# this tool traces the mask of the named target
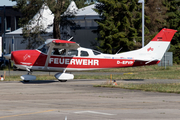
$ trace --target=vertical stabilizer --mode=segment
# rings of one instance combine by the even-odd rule
[[[124,57],[132,57],[137,60],[148,61],[152,61],[156,60],[160,61],[161,60],[169,45],[174,35],[177,31],[175,30],[163,28],[148,44],[144,47],[140,49],[128,52],[118,54]]]
[[[151,41],[159,41],[170,42],[172,39],[174,35],[177,31],[178,30],[167,29],[165,28],[161,30]]]

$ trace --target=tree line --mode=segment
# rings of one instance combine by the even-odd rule
[[[101,19],[99,20],[94,20],[99,24],[98,29],[95,31],[98,35],[98,39],[97,37],[98,44],[97,48],[103,52],[108,53],[115,53],[121,48],[122,48],[121,52],[141,48],[142,32],[142,4],[138,3],[138,0],[97,0],[95,11],[100,15]],[[162,28],[166,28],[175,29],[180,31],[180,0],[145,0],[145,46]],[[30,42],[30,38],[35,37],[33,38],[38,38],[40,33],[41,34],[45,32],[43,30],[42,32],[38,26],[37,28],[35,36],[32,36],[32,30],[28,31],[26,27],[29,21],[37,12],[41,7],[43,3],[47,3],[47,4],[54,15],[53,30],[53,37],[59,39],[61,38],[60,33],[59,25],[61,24],[63,19],[61,15],[62,15],[67,8],[71,1],[72,0],[11,0],[17,2],[17,5],[15,7],[21,11],[23,17],[21,19],[20,24],[23,28],[23,33],[24,37]],[[171,47],[169,51],[173,52],[173,58],[175,63],[180,64],[180,34],[178,31],[174,37],[171,43]],[[74,0],[78,8],[82,8],[88,5],[87,0]],[[39,43],[43,40],[39,39],[33,44]]]
[[[101,14],[101,19],[96,21],[99,25],[98,30],[96,31],[99,35],[100,36],[96,39],[100,42],[98,48],[102,51],[108,53],[116,53],[122,46],[122,52],[125,51],[136,49],[140,48],[142,46],[141,44],[142,36],[141,38],[142,30],[142,4],[138,3],[138,0],[98,0],[99,4],[96,5],[96,7],[95,11],[99,13],[100,16]],[[180,29],[180,0],[145,0],[145,45],[163,28],[167,28],[174,29],[179,31]],[[177,32],[174,37],[171,43],[171,46],[169,51],[173,52],[173,54],[174,62],[179,64],[180,62],[180,33],[178,32]]]

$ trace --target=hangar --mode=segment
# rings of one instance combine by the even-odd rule
[[[79,29],[75,30],[75,33],[74,30],[72,27],[65,29],[74,39],[71,41],[74,41],[80,44],[81,46],[90,48],[94,48],[94,46],[93,46],[96,42],[97,34],[93,33],[92,30],[96,30],[98,26],[98,24],[93,20],[98,19],[100,19],[99,15],[92,9],[95,8],[95,4],[79,9],[76,6],[75,2],[73,1],[72,1],[66,11],[75,11],[74,14],[75,12],[74,22],[80,26]],[[43,26],[43,29],[45,29],[47,33],[41,35],[45,40],[49,38],[52,38],[52,34],[53,30],[52,24],[53,22],[54,16],[48,6],[44,4],[42,7],[38,12],[33,18],[31,21],[34,24],[31,24],[31,27],[33,27],[39,24]],[[10,53],[13,50],[17,50],[26,49],[28,42],[22,44],[21,41],[24,39],[22,35],[22,28],[20,28],[16,30],[8,33],[6,33],[6,40],[5,38],[6,43],[5,45],[6,53]],[[64,37],[62,33],[63,38],[61,39],[69,39],[65,37]],[[43,17],[41,17],[39,21],[39,18],[41,16]]]

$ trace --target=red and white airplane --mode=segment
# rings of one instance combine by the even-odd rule
[[[5,55],[6,59],[11,59],[14,63],[17,68],[24,69],[28,71],[28,75],[21,75],[21,79],[27,82],[31,80],[35,80],[37,76],[30,75],[31,71],[35,70],[42,71],[55,71],[59,72],[54,76],[60,81],[66,81],[74,78],[74,75],[66,72],[69,71],[95,70],[99,69],[112,68],[130,67],[139,66],[158,64],[162,58],[168,47],[174,35],[178,31],[164,28],[144,47],[140,49],[122,53],[116,54],[105,54],[94,50],[81,47],[75,42],[63,40],[55,39],[50,39],[46,40],[45,44],[34,50],[22,50],[14,51],[9,55]]]

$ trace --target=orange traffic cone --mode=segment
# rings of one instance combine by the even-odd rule
[[[1,75],[0,80],[3,81],[4,79],[3,75]]]
[[[116,80],[114,80],[113,85],[117,85]]]

